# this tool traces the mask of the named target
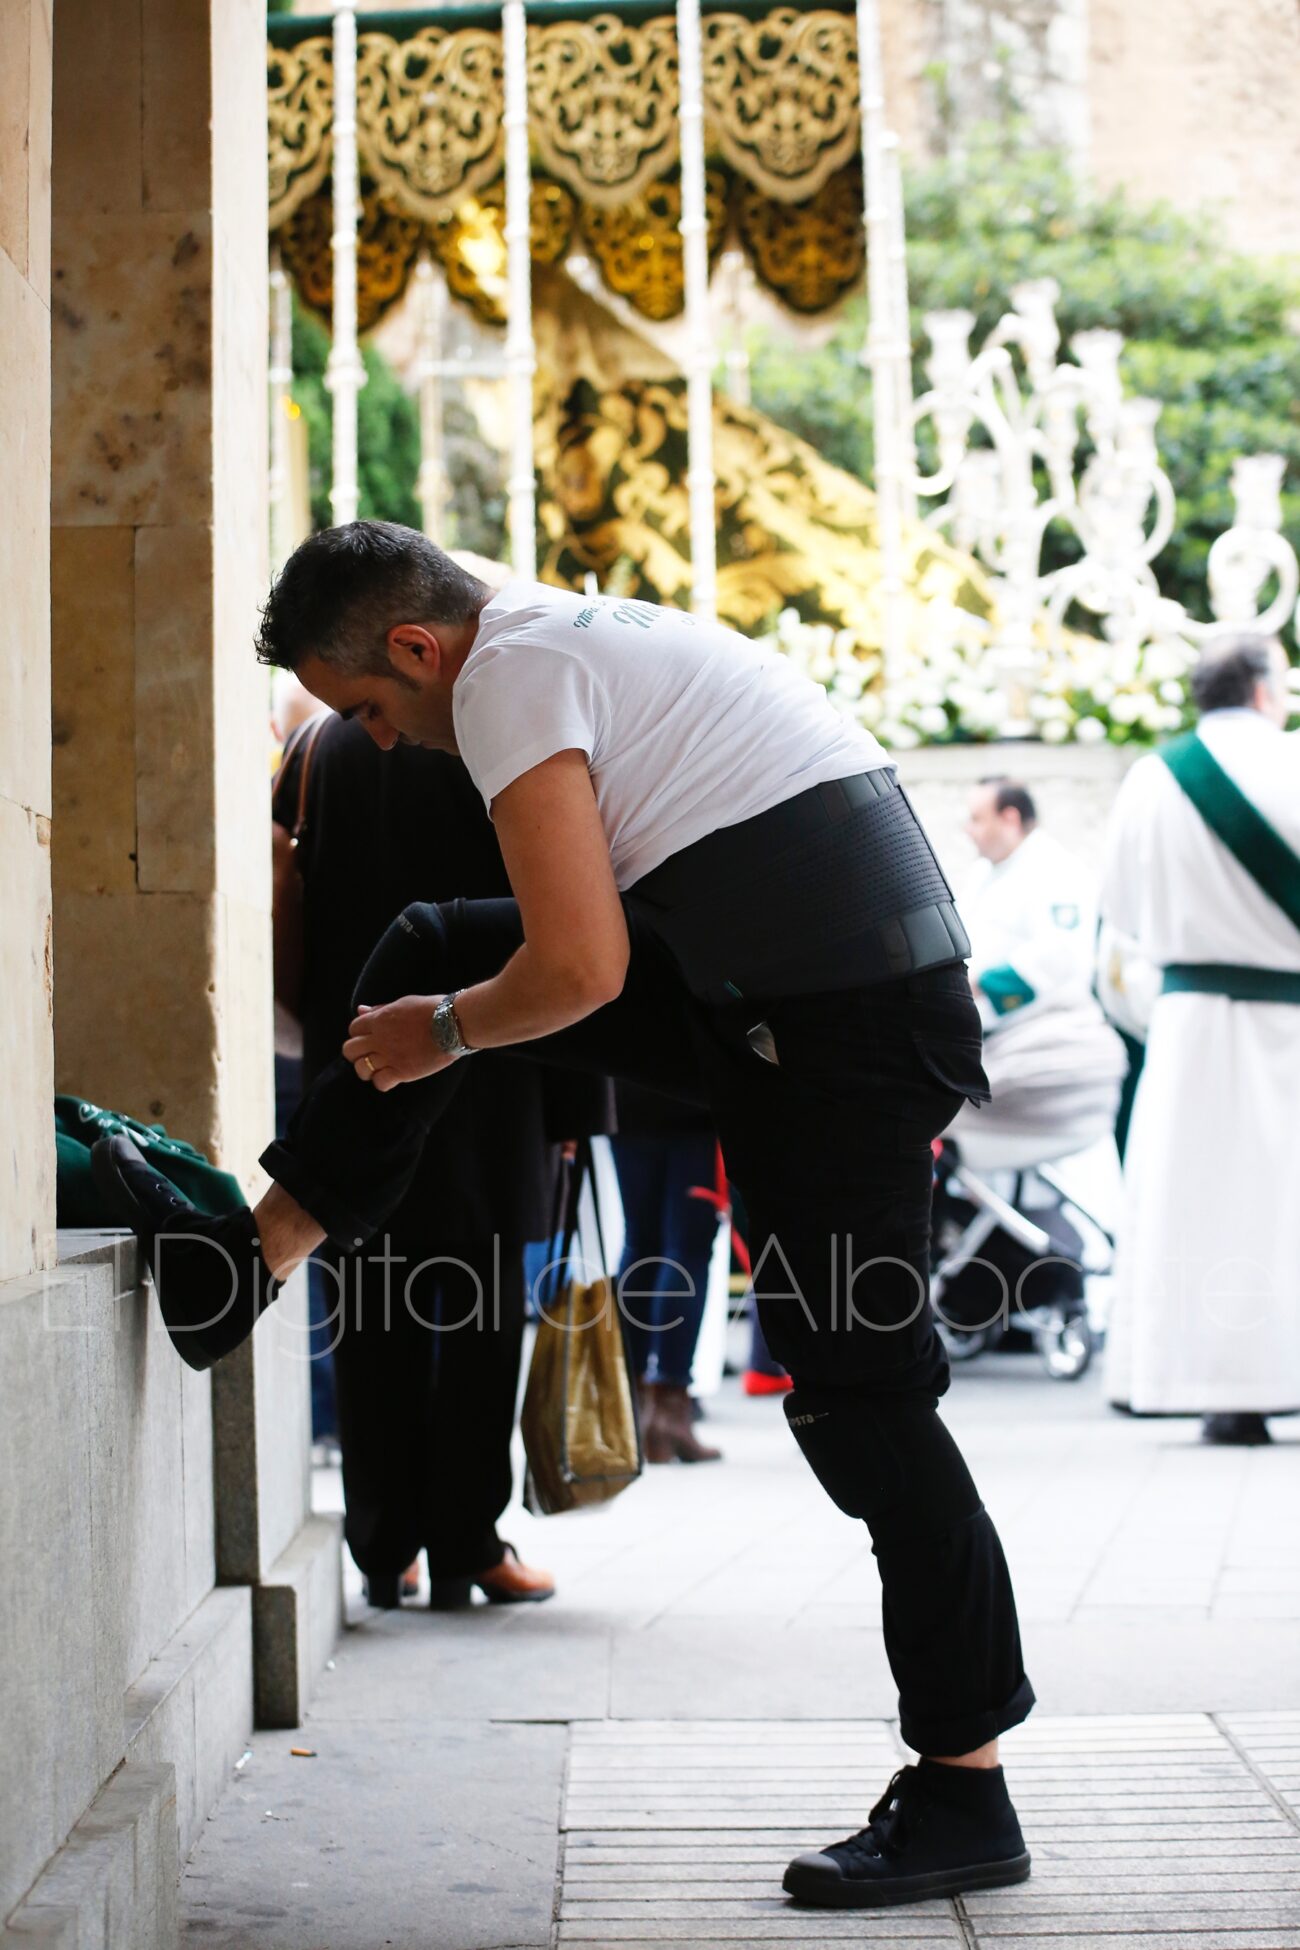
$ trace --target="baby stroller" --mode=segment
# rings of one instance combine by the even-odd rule
[[[1126,1062],[1122,1044],[1096,1011],[1048,1012],[1017,1027],[1015,1036],[989,1038],[985,1060],[994,1101],[981,1109],[966,1105],[936,1145],[931,1301],[938,1331],[954,1363],[1029,1338],[1054,1379],[1077,1379],[1087,1370],[1095,1347],[1087,1303],[1087,1277],[1108,1272],[1114,1244],[1108,1209],[1117,1198],[1119,1169],[1112,1131]]]

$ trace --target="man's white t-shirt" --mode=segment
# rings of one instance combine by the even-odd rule
[[[457,748],[487,806],[515,779],[561,750],[578,749],[586,753],[618,887],[623,891],[672,855],[719,828],[735,825],[819,783],[857,774],[892,762],[873,736],[838,712],[821,688],[772,651],[725,627],[641,601],[582,595],[520,579],[507,584],[482,611],[477,636],[452,691]]]

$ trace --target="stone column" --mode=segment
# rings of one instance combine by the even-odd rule
[[[0,415],[0,680],[0,983],[8,1032],[0,1080],[0,1280],[49,1265],[53,1261],[54,1169],[52,1110],[50,868],[49,557],[46,515],[49,481],[50,383],[50,152],[51,0],[8,0],[0,9]]]
[[[58,1087],[166,1125],[248,1179],[271,1124],[271,1016],[269,964],[268,687],[250,648],[267,579],[264,7],[252,0],[59,0],[55,48],[53,286],[53,707],[55,828],[56,1068]]]
[[[251,1183],[272,1126],[269,761],[269,679],[251,648],[268,577],[265,11],[263,0],[58,0],[54,104],[53,694],[55,831],[56,1073],[61,1088],[167,1126]],[[215,1514],[217,1584],[251,1585],[257,1699],[263,1717],[296,1720],[339,1622],[338,1526],[310,1519],[308,1371],[302,1358],[303,1282],[214,1379],[209,1509]]]

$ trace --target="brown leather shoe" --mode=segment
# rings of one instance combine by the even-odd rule
[[[690,1395],[686,1387],[656,1383],[651,1385],[653,1404],[649,1418],[649,1427],[642,1440],[647,1463],[658,1464],[678,1460],[689,1464],[722,1459],[722,1452],[701,1442],[695,1434]]]
[[[507,1543],[502,1561],[491,1569],[475,1576],[472,1581],[482,1590],[491,1604],[537,1603],[554,1596],[556,1587],[552,1574],[523,1564],[513,1546]]]

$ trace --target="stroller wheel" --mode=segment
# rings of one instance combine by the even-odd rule
[[[994,1331],[989,1328],[963,1329],[941,1319],[935,1319],[936,1331],[950,1362],[955,1364],[970,1361],[988,1350],[994,1343]]]
[[[1036,1329],[1034,1339],[1048,1373],[1055,1380],[1078,1380],[1090,1365],[1094,1349],[1094,1337],[1086,1316],[1082,1312],[1063,1314],[1058,1311],[1049,1324]]]

